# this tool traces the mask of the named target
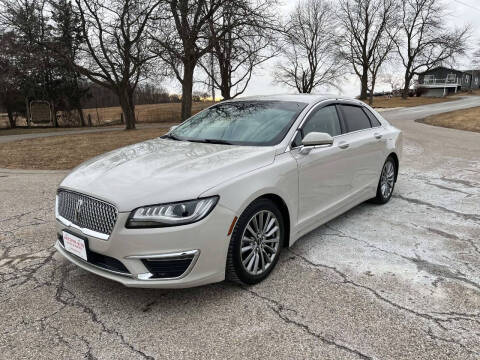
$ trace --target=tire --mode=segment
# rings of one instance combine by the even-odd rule
[[[379,204],[386,204],[391,199],[394,189],[396,181],[397,173],[397,168],[396,163],[393,157],[389,156],[385,162],[381,173],[377,189],[376,197],[372,199],[372,202]]]
[[[275,203],[268,199],[260,198],[247,207],[238,220],[232,234],[228,251],[226,270],[226,279],[243,284],[256,284],[267,278],[277,263],[282,249],[285,237],[285,231],[284,220],[281,213]],[[263,227],[259,224],[262,218]]]

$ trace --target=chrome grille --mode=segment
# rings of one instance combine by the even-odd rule
[[[73,192],[63,190],[58,192],[58,214],[67,220],[80,227],[103,234],[110,235],[117,219],[117,209],[112,205],[88,196]]]

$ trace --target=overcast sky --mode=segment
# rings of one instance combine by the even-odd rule
[[[443,0],[451,15],[446,19],[448,25],[454,27],[470,24],[472,32],[472,38],[470,42],[473,46],[480,47],[480,0]],[[263,95],[291,93],[295,93],[295,90],[277,85],[272,83],[271,69],[274,68],[278,60],[272,59],[264,64],[263,67],[257,70],[250,83],[244,96],[255,95]],[[316,92],[325,92],[347,96],[357,96],[360,91],[360,84],[356,77],[352,75],[342,82],[341,90],[331,89],[320,89]],[[295,6],[298,0],[283,0],[283,5],[281,8],[281,15],[285,17]],[[165,84],[171,91],[180,92],[181,88],[173,79]],[[462,69],[466,69],[471,67],[468,56],[463,59],[459,59],[458,67]],[[376,90],[391,90],[385,85],[379,84]],[[201,85],[197,85],[195,89],[202,90],[206,90]]]

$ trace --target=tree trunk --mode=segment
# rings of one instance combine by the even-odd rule
[[[11,109],[7,107],[7,111],[10,127],[12,129],[16,127],[16,119],[13,115],[12,109]]]
[[[53,122],[54,127],[57,128],[59,127],[58,123],[55,104],[52,101],[51,106],[51,114]]]
[[[230,88],[227,86],[223,87],[222,86],[221,92],[223,100],[229,100],[231,99],[231,95]]]
[[[87,126],[83,112],[83,110],[79,107],[76,108],[76,109],[80,118],[80,122],[82,127],[83,127]]]
[[[122,110],[125,121],[126,126],[126,130],[131,130],[135,129],[135,106],[133,100],[133,90],[127,88],[125,89],[120,89],[118,93],[119,95],[119,100]]]
[[[364,69],[361,78],[361,89],[360,100],[367,100],[368,94],[368,69]]]
[[[373,107],[374,93],[376,82],[376,74],[374,74],[373,76],[372,74],[372,79],[371,90],[369,96],[369,105]]]
[[[408,98],[409,94],[410,84],[411,79],[407,74],[405,77],[405,81],[404,88],[402,94],[402,98],[406,100]]]
[[[181,120],[184,121],[190,117],[192,112],[192,98],[193,82],[193,78],[194,70],[195,66],[191,64],[184,64],[184,74],[182,86],[182,97],[181,116]]]
[[[26,99],[25,97],[26,109],[26,116],[27,126],[29,129],[31,125],[30,110],[30,105],[28,97]]]

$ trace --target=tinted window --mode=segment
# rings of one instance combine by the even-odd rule
[[[200,142],[212,142],[229,143],[237,145],[256,145],[261,146],[278,144],[284,137],[297,117],[307,104],[295,102],[265,101],[240,101],[222,103],[201,112],[180,125],[169,134],[181,140]]]
[[[347,127],[348,132],[351,132],[369,128],[371,127],[370,122],[367,116],[364,112],[361,107],[344,105],[341,105],[340,108],[342,112],[343,117]]]
[[[330,134],[332,136],[341,135],[341,130],[340,123],[335,106],[328,106],[320,109],[311,115],[303,127],[303,136],[305,136],[311,132],[321,132]]]
[[[372,127],[377,127],[381,126],[381,124],[377,118],[369,109],[365,108],[364,109],[364,110],[368,116],[370,120]]]

